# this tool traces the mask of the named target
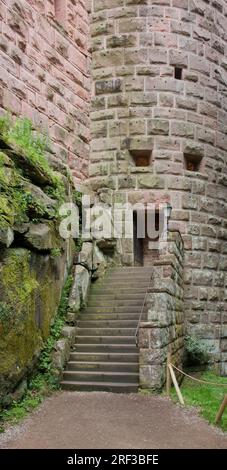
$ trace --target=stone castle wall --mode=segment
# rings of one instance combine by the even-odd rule
[[[87,173],[89,150],[89,118],[90,84],[89,71],[90,67],[89,46],[89,6],[86,0],[62,0],[60,9],[58,0],[2,0],[0,4],[0,20],[1,26],[0,49],[0,108],[11,111],[15,114],[30,117],[35,124],[49,130],[50,136],[54,143],[54,150],[59,158],[68,163],[72,169],[75,177],[80,180],[86,177]]]
[[[90,160],[90,183],[104,201],[110,200],[113,194],[117,201],[161,203],[160,201],[170,202],[173,208],[170,227],[181,232],[185,249],[185,298],[184,309],[189,333],[193,332],[212,346],[216,358],[220,361],[220,343],[222,351],[223,371],[227,372],[226,362],[227,356],[226,272],[227,268],[227,45],[227,2],[223,0],[211,1],[203,0],[93,0],[92,11],[92,42],[93,52],[92,69],[93,89],[92,112],[92,136]],[[152,154],[149,166],[136,166],[135,158]]]
[[[171,359],[176,366],[182,368],[184,348],[184,337],[185,331],[183,293],[183,278],[184,256],[183,242],[179,233],[175,232],[169,232],[168,241],[164,244],[157,257],[153,261],[153,269],[152,282],[148,293],[146,305],[148,310],[143,316],[139,331],[140,365],[140,386],[143,388],[149,388],[161,390],[166,380],[166,364],[167,352],[171,353]]]

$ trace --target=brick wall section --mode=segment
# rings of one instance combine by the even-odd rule
[[[106,200],[107,195],[102,188],[109,188],[109,193],[113,192],[118,201],[141,202],[151,202],[169,201],[173,207],[171,227],[181,232],[186,252],[185,259],[185,312],[189,333],[194,333],[213,346],[216,359],[220,360],[220,334],[222,338],[222,350],[223,372],[227,373],[227,340],[227,294],[227,251],[226,247],[227,233],[227,72],[227,2],[223,0],[212,1],[208,0],[93,0],[92,34],[93,60],[92,148],[90,159],[90,181],[94,189]],[[152,150],[152,159],[149,167],[137,168],[130,153],[137,150]],[[199,172],[185,170],[184,153],[192,155],[196,160],[203,158]],[[175,67],[182,68],[182,80],[175,79]]]
[[[49,129],[49,134],[54,143],[54,149],[59,157],[70,165],[76,178],[80,179],[86,177],[89,152],[89,117],[90,83],[89,73],[90,61],[88,49],[89,45],[89,31],[88,4],[86,0],[70,0],[62,3],[65,8],[65,19],[63,11],[61,24],[57,23],[55,15],[54,0],[1,0],[0,5],[0,22],[1,26],[0,47],[0,105],[2,109],[8,109],[18,115],[26,116],[32,119],[36,125]]]
[[[150,388],[158,390],[162,388],[166,379],[166,363],[167,351],[171,352],[173,363],[179,367],[182,367],[184,343],[184,316],[183,293],[183,269],[184,255],[183,242],[179,233],[175,232],[170,232],[168,242],[166,242],[159,254],[158,258],[155,257],[153,261],[153,275],[151,285],[147,299],[147,313],[144,317],[139,330],[140,364],[140,386],[143,388]]]

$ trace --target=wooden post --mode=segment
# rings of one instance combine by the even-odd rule
[[[173,382],[178,398],[180,403],[183,405],[185,404],[184,401],[183,397],[182,395],[178,384],[177,381],[174,371],[171,364],[169,364],[169,369],[171,376],[171,378]]]
[[[171,352],[168,352],[167,355],[166,373],[166,392],[167,396],[170,396],[171,385],[172,381],[171,380],[171,376],[169,368],[169,364],[171,363]]]
[[[224,413],[225,409],[227,406],[227,396],[226,394],[223,400],[216,416],[215,423],[216,424],[217,424],[221,421],[223,413]]]

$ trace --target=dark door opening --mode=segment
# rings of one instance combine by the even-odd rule
[[[140,223],[140,219],[139,214],[138,212],[134,212],[133,215],[133,235],[134,255],[134,265],[144,266],[143,265],[143,260],[144,250],[143,243],[144,239],[138,237],[138,227]]]
[[[154,246],[150,246],[152,241],[154,243],[158,241],[159,237],[160,223],[159,212],[155,211],[153,216],[155,217],[153,225],[152,235],[148,229],[148,217],[147,212],[143,213],[139,211],[135,211],[133,214],[133,234],[134,256],[134,266],[149,266],[153,264],[153,260],[157,258],[158,253]],[[155,231],[153,234],[153,229]]]

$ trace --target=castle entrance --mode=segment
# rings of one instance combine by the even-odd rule
[[[151,248],[151,242],[158,242],[159,224],[159,211],[155,212],[154,229],[154,233],[151,237],[148,227],[148,216],[147,212],[139,211],[135,211],[133,214],[133,239],[134,261],[134,266],[152,266],[154,258],[156,258],[156,250]]]

